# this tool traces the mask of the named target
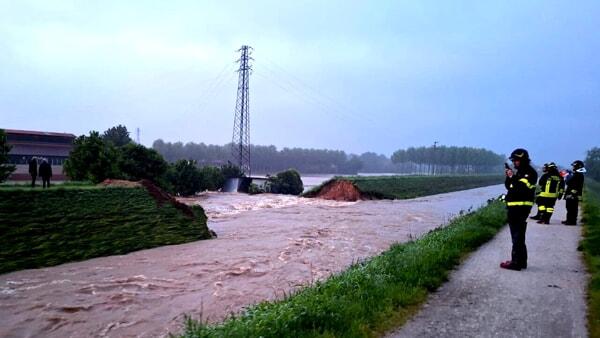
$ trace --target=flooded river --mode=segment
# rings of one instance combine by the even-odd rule
[[[462,210],[481,205],[489,198],[498,196],[505,189],[500,185],[401,201],[376,201],[338,202],[267,194],[254,196],[222,193],[208,193],[195,198],[182,199],[185,203],[203,205],[209,217],[209,225],[219,236],[215,239],[139,251],[126,255],[105,257],[43,269],[27,270],[0,275],[0,337],[154,337],[180,331],[185,314],[211,322],[222,320],[227,315],[259,301],[276,299],[303,285],[326,277],[345,268],[354,261],[380,253],[395,242],[402,242],[417,237],[446,222]]]

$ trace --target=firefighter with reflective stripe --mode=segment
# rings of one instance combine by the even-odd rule
[[[567,177],[566,182],[567,187],[566,188],[564,198],[566,203],[567,215],[567,219],[561,222],[566,225],[577,225],[578,207],[579,202],[582,198],[582,196],[584,181],[584,174],[586,171],[583,161],[577,160],[572,163],[573,173]]]
[[[537,174],[530,164],[530,158],[526,149],[518,148],[511,153],[510,159],[517,170],[516,173],[508,167],[505,171],[506,176],[505,185],[507,189],[507,193],[505,199],[507,206],[507,216],[511,234],[512,244],[511,260],[500,263],[501,268],[520,271],[519,270],[527,268],[527,250],[525,242],[525,236],[527,225],[527,219],[534,203],[537,178]]]
[[[541,224],[549,224],[552,216],[557,198],[561,198],[564,191],[564,181],[560,175],[555,162],[545,163],[543,169],[544,173],[537,184],[540,188],[539,192],[536,198],[536,203],[538,206],[538,213],[530,218],[537,220]]]

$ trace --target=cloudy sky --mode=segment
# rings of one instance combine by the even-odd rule
[[[584,156],[587,149],[600,145],[600,33],[600,2],[593,1],[234,1],[56,1],[0,0],[0,128],[70,132],[78,135],[124,123],[131,132],[140,127],[142,144],[150,145],[156,140],[225,144],[231,140],[237,83],[237,49],[244,44],[254,47],[253,73],[250,80],[251,141],[255,144],[339,149],[355,153],[373,151],[389,155],[398,148],[434,144],[484,147],[507,155],[515,146],[528,148],[536,162],[556,161],[565,164]]]

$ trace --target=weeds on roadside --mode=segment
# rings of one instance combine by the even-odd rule
[[[588,324],[589,336],[592,338],[600,338],[600,183],[586,177],[586,187],[583,206],[584,213],[582,222],[584,223],[584,237],[579,248],[583,251],[586,264],[591,277],[588,286]]]

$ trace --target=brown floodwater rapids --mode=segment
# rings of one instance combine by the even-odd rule
[[[502,185],[493,186],[431,196],[409,200],[341,202],[267,194],[252,196],[239,194],[209,193],[193,198],[180,199],[186,203],[203,205],[209,217],[209,227],[218,234],[218,238],[139,251],[124,255],[104,257],[47,268],[26,270],[0,275],[0,337],[154,337],[180,332],[186,314],[193,318],[216,322],[258,301],[278,299],[302,286],[340,271],[356,261],[382,252],[395,242],[407,241],[447,222],[462,210],[476,208],[505,191]]]

